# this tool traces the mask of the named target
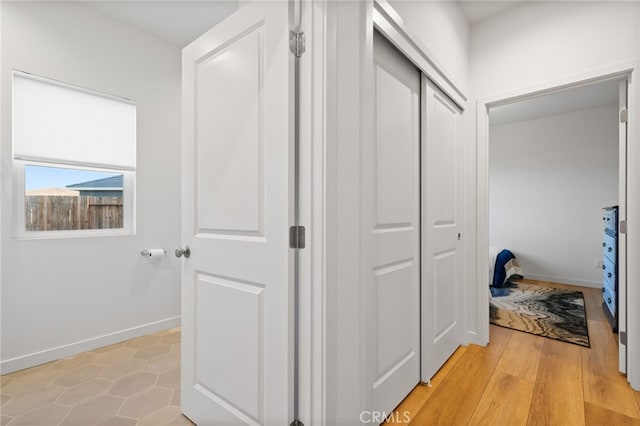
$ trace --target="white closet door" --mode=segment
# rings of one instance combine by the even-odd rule
[[[368,355],[373,357],[370,374],[373,409],[388,412],[395,408],[420,380],[420,292],[419,275],[420,261],[419,250],[420,226],[419,205],[420,165],[420,72],[385,39],[377,33],[374,40],[375,96],[376,121],[375,136],[370,147],[370,178],[363,183],[371,201],[371,209],[366,211],[370,246],[365,249],[370,255],[366,273],[369,296],[367,310],[370,314]]]
[[[462,116],[456,105],[423,75],[423,92],[422,208],[422,374],[422,381],[429,381],[462,342],[461,285],[463,258],[461,239],[462,223]]]

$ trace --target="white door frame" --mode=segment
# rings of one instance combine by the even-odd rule
[[[477,323],[477,344],[486,345],[489,341],[489,294],[487,282],[488,272],[489,222],[489,157],[489,109],[493,107],[598,81],[627,77],[629,86],[628,102],[629,120],[627,135],[627,220],[629,224],[627,236],[627,259],[638,259],[640,255],[640,236],[634,225],[640,223],[640,185],[634,183],[640,180],[640,146],[638,142],[638,121],[634,119],[637,109],[636,105],[640,96],[640,86],[634,82],[640,64],[636,61],[630,61],[585,72],[581,74],[542,83],[478,100],[476,106],[476,189],[477,193],[476,216],[476,254],[477,264],[475,273],[478,297],[476,301]],[[640,310],[627,309],[627,378],[634,389],[640,389],[640,364],[637,360],[640,350]],[[627,266],[627,307],[640,306],[640,287],[634,285],[640,276],[640,266],[638,262],[628,261]]]

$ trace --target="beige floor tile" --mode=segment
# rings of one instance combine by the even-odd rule
[[[180,407],[181,397],[181,389],[176,389],[173,394],[170,404],[176,406]]]
[[[24,377],[28,375],[33,375],[34,373],[38,373],[46,370],[50,368],[52,364],[51,362],[24,369],[9,374],[8,376],[13,378],[17,378]]]
[[[11,395],[0,394],[0,406],[4,405],[7,402],[14,397]]]
[[[180,368],[180,356],[173,354],[167,354],[154,359],[148,362],[148,363],[144,369],[151,372],[158,373],[163,373],[176,368]]]
[[[0,415],[0,425],[2,425],[3,426],[8,424],[13,418],[13,417],[2,415]]]
[[[150,334],[150,335],[155,336],[156,336],[160,337],[171,333],[172,332],[168,329],[164,329],[166,330],[161,330]]]
[[[122,416],[136,418],[141,418],[169,404],[169,402],[172,395],[172,391],[168,389],[156,388],[154,387],[130,397],[123,404],[118,414]]]
[[[182,414],[180,414],[171,424],[171,426],[194,426],[196,425],[187,418],[187,417]]]
[[[35,409],[52,403],[64,392],[64,388],[49,386],[49,387],[14,397],[2,407],[2,414],[14,417]]]
[[[124,398],[117,397],[109,395],[103,395],[73,408],[60,424],[65,425],[80,425],[84,426],[91,425],[96,425],[115,416],[122,405]]]
[[[65,371],[90,364],[97,356],[97,355],[91,352],[85,352],[80,354],[57,361],[53,363],[50,368],[57,371]]]
[[[70,408],[57,405],[48,405],[38,409],[24,414],[13,419],[10,423],[11,426],[15,425],[38,426],[58,425],[60,422],[67,414],[70,410]]]
[[[171,346],[170,353],[171,354],[175,354],[180,355],[181,353],[181,344],[174,344]]]
[[[179,407],[170,406],[166,406],[138,420],[137,426],[149,426],[168,425],[172,423],[181,412]]]
[[[2,375],[4,376],[0,376],[0,389],[4,388],[6,386],[14,380],[16,380],[15,379],[7,375]]]
[[[137,358],[150,360],[159,357],[168,353],[170,349],[171,345],[165,344],[152,344],[154,345],[146,346],[137,350],[133,358]]]
[[[138,372],[116,381],[109,391],[109,394],[119,396],[127,397],[144,390],[152,387],[158,378],[158,375],[146,372]]]
[[[61,373],[49,370],[35,372],[37,373],[23,375],[17,378],[7,385],[2,388],[2,393],[12,395],[19,395],[36,391],[45,388],[55,380]]]
[[[146,367],[148,361],[141,359],[132,358],[114,362],[106,366],[100,377],[110,379],[118,379],[128,375],[134,372],[139,371]]]
[[[95,349],[91,351],[91,352],[99,354],[102,353],[108,352],[112,350],[117,348],[122,347],[128,342],[126,341],[122,342],[121,342]]]
[[[153,335],[146,335],[126,342],[125,346],[132,348],[140,348],[151,345],[157,343],[161,336]]]
[[[131,358],[135,352],[135,348],[129,348],[120,346],[107,352],[100,353],[93,361],[92,364],[105,366],[122,360]]]
[[[56,403],[61,405],[73,407],[103,394],[112,386],[114,382],[110,380],[100,379],[94,379],[87,382],[77,385],[66,390],[58,399]]]
[[[128,418],[119,416],[115,416],[100,423],[99,426],[135,426],[137,422],[137,419]]]
[[[103,371],[104,367],[96,365],[86,365],[65,372],[52,383],[55,385],[66,387],[71,387],[90,380],[97,378],[99,374]]]
[[[163,336],[159,339],[159,343],[173,344],[182,342],[181,341],[181,334],[179,333],[173,333]]]
[[[180,379],[181,377],[180,372],[180,368],[176,368],[166,372],[160,375],[156,384],[157,387],[162,387],[167,388],[176,389],[180,388]]]

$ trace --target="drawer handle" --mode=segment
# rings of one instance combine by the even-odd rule
[[[611,298],[608,298],[607,301],[607,303],[611,304],[612,302]]]
[[[612,247],[608,247],[608,252],[611,252],[612,251]]]
[[[603,270],[606,269],[605,265],[602,265],[602,268]]]
[[[610,272],[607,274],[609,278],[612,277],[612,273]]]
[[[604,248],[606,245],[606,243],[603,242],[602,245]]]
[[[605,292],[605,288],[603,286],[602,290],[603,294]]]

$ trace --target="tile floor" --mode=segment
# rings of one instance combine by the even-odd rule
[[[172,425],[193,425],[190,421],[180,413],[180,328],[162,331],[32,368],[0,376],[0,425],[24,425],[37,426],[52,425],[151,426]]]

